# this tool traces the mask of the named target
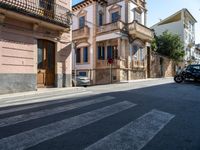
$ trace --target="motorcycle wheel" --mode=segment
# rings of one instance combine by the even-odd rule
[[[174,81],[177,83],[180,83],[184,81],[182,80],[184,80],[182,76],[178,75],[174,77]]]

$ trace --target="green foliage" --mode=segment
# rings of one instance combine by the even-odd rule
[[[182,60],[185,54],[184,49],[183,43],[179,36],[168,32],[169,31],[164,31],[163,34],[157,37],[156,35],[154,39],[152,42],[152,49],[157,52],[168,57],[177,61],[178,61]]]
[[[156,36],[151,43],[151,49],[155,51],[157,50],[157,49]]]

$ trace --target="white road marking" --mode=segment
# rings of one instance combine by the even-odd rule
[[[155,135],[164,128],[165,125],[169,123],[171,119],[175,117],[174,115],[160,111],[156,110],[152,110],[152,111],[146,114],[141,117],[118,130],[95,143],[85,149],[86,150],[140,150],[151,140],[152,140]]]
[[[14,112],[19,111],[28,110],[26,109],[31,109],[35,108],[49,105],[53,104],[57,104],[62,102],[66,102],[78,99],[76,98],[70,98],[66,100],[67,99],[63,100],[62,98],[67,98],[66,94],[65,96],[59,97],[53,97],[40,100],[36,99],[32,100],[26,100],[30,103],[36,102],[36,101],[41,103],[36,104],[32,104],[27,106],[23,106],[16,108],[10,108],[5,110],[1,110],[0,112],[0,116],[1,115]],[[18,105],[20,104],[22,103],[18,103]],[[0,107],[4,107],[2,106],[0,106]],[[13,103],[12,105],[14,105]]]
[[[84,95],[88,94],[92,94],[94,92],[90,91],[86,91],[88,92],[75,93],[71,94],[61,95],[57,96],[53,95],[51,97],[45,96],[33,98],[28,98],[13,100],[5,101],[7,102],[1,102],[0,100],[0,108],[3,107],[15,106],[19,105],[30,104],[38,102],[44,102],[53,100],[58,99],[69,98],[73,96]]]
[[[54,138],[61,135],[72,131],[73,130],[77,129],[95,122],[100,120],[106,117],[108,117],[115,114],[127,109],[136,106],[134,105],[137,105],[127,101],[123,101],[123,102],[118,103],[102,108],[89,112],[70,118],[43,126],[27,131],[8,137],[4,138],[0,140],[0,149],[5,150],[3,149],[10,150],[20,150],[24,149],[29,148],[40,143]]]
[[[70,110],[71,110],[82,107],[90,105],[97,103],[99,103],[114,99],[115,98],[110,96],[106,96],[104,97],[100,97],[95,99],[84,101],[79,102],[62,106],[50,109],[46,109],[36,112],[32,112],[25,114],[23,114],[6,118],[2,119],[0,119],[0,127],[8,126],[13,124],[17,124],[18,123],[27,121],[44,117],[60,113]]]

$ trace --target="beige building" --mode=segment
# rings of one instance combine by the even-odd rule
[[[71,8],[71,0],[0,0],[0,72],[0,94],[5,93],[14,92],[35,90],[40,87],[66,87],[71,86],[71,82],[72,58],[70,42],[71,41],[70,30],[70,22],[71,22],[69,13]]]
[[[146,27],[147,13],[146,4],[145,0],[86,0],[73,6],[73,14],[74,12],[73,21],[73,40],[76,45],[76,55],[73,56],[74,60],[73,68],[78,75],[87,76],[92,80],[93,84],[105,84],[113,82],[118,82],[126,80],[140,79],[144,79],[150,76],[150,59],[148,62],[148,55],[150,58],[150,43],[153,37],[153,31]],[[114,62],[110,65],[108,62]]]

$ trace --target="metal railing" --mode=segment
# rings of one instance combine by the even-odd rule
[[[0,4],[1,8],[17,12],[17,13],[21,13],[28,16],[35,17],[42,20],[60,25],[60,26],[69,27],[71,24],[71,16],[69,15],[70,10],[65,7],[62,6],[57,4],[50,0],[46,1],[48,0],[0,0]]]

